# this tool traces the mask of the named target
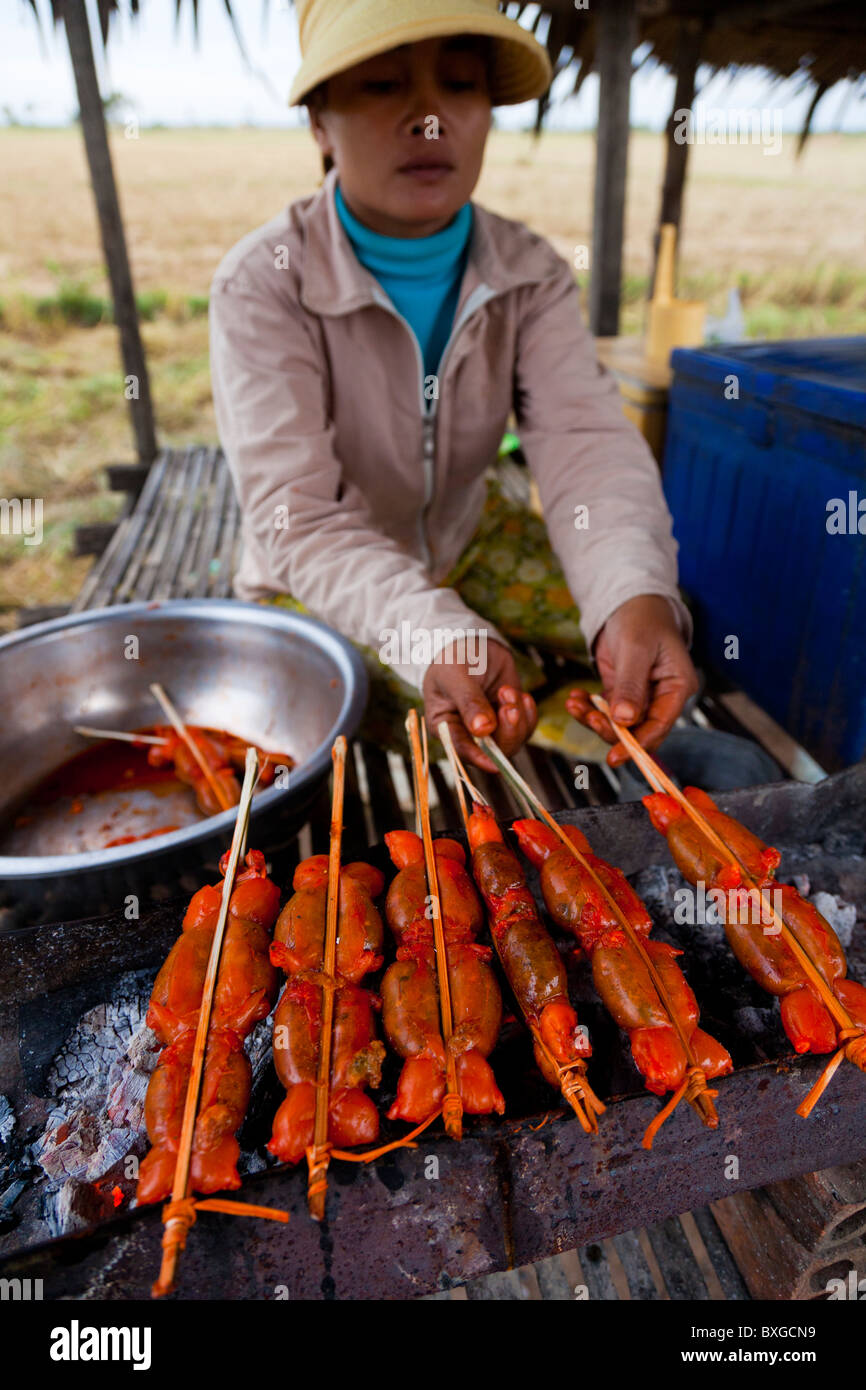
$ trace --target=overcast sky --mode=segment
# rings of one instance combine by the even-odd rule
[[[299,115],[286,106],[286,95],[299,59],[296,18],[286,0],[235,0],[234,6],[251,65],[246,67],[220,0],[200,0],[199,45],[194,42],[190,5],[178,31],[174,21],[174,0],[142,0],[143,13],[136,22],[124,15],[114,22],[107,60],[102,51],[92,0],[88,1],[102,93],[121,92],[142,124],[256,124],[287,127],[298,123]],[[0,0],[0,121],[5,107],[19,120],[44,124],[65,124],[77,108],[69,57],[62,28],[53,30],[47,0],[36,0],[42,19],[42,41],[29,4],[21,0]],[[799,130],[810,96],[795,96],[792,82],[771,90],[768,80],[752,73],[733,81],[720,73],[699,95],[705,106],[781,108],[784,130]],[[663,129],[673,100],[673,80],[657,69],[638,73],[632,84],[632,123]],[[827,94],[818,108],[814,130],[866,130],[866,101],[856,102],[846,82]],[[594,127],[597,105],[597,81],[590,77],[577,100],[568,100],[550,115],[549,128],[585,129]],[[532,105],[497,109],[497,122],[502,127],[526,127],[535,112]]]

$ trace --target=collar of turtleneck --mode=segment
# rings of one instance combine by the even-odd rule
[[[373,231],[358,220],[347,207],[338,183],[335,190],[335,201],[339,217],[359,260],[379,281],[396,307],[413,329],[421,346],[427,372],[435,372],[452,327],[472,228],[472,206],[467,201],[448,226],[430,236],[419,238],[392,237]]]

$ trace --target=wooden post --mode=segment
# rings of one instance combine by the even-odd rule
[[[659,242],[659,229],[663,224],[672,223],[678,228],[677,251],[680,243],[679,231],[682,214],[682,204],[688,160],[689,144],[675,138],[682,119],[677,113],[691,110],[694,101],[696,75],[707,26],[700,20],[684,19],[680,26],[676,60],[676,87],[673,106],[666,130],[666,159],[658,227],[654,235],[653,250],[653,270],[648,290],[648,297],[652,296],[657,266]]]
[[[74,74],[90,175],[96,201],[102,243],[111,285],[115,319],[120,335],[124,375],[137,381],[136,397],[128,400],[140,463],[150,465],[157,452],[155,429],[148,373],[141,337],[123,224],[114,177],[85,4],[64,4],[63,15]]]
[[[606,0],[598,9],[596,64],[600,77],[593,225],[593,244],[589,300],[590,327],[595,336],[616,336],[619,326],[627,162],[629,134],[629,112],[632,54],[637,43],[637,23],[636,0]]]

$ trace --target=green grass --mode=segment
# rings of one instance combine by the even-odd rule
[[[11,329],[24,328],[29,324],[37,323],[58,329],[65,325],[91,328],[114,321],[113,303],[111,298],[93,292],[87,280],[71,280],[63,279],[54,293],[38,297],[22,294],[0,302],[0,324]],[[176,294],[164,289],[152,289],[136,294],[136,305],[141,322],[152,322],[166,316],[176,321],[208,316],[209,296]]]

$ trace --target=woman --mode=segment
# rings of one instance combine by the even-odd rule
[[[327,173],[322,188],[243,238],[223,260],[213,280],[210,355],[218,425],[243,511],[244,558],[234,588],[241,599],[285,596],[372,650],[423,702],[430,730],[444,717],[464,758],[494,771],[468,734],[492,734],[510,756],[536,727],[536,703],[523,685],[509,635],[545,645],[592,653],[616,715],[650,748],[664,737],[697,682],[687,651],[691,622],[676,590],[676,548],[654,461],[639,433],[624,419],[615,383],[597,364],[571,268],[543,238],[470,202],[481,168],[493,106],[536,98],[550,85],[550,62],[535,38],[483,0],[297,0],[303,61],[289,99],[306,105]],[[494,575],[507,572],[506,532],[522,528],[484,484],[512,410],[542,504],[549,540],[522,562],[503,602]],[[614,743],[613,733],[581,690],[568,700],[569,711]],[[541,642],[531,620],[508,624],[522,601],[552,640]],[[613,766],[626,756],[619,745],[607,757]],[[476,581],[486,564],[488,589]]]

